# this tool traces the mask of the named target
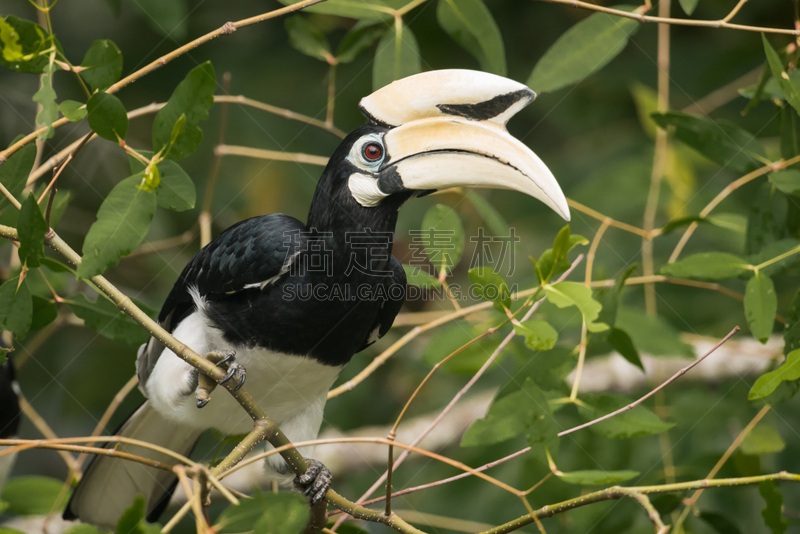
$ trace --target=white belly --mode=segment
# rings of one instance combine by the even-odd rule
[[[317,405],[321,416],[325,395],[343,368],[324,365],[311,358],[233,346],[223,340],[219,332],[208,328],[200,314],[195,312],[180,323],[174,332],[175,337],[201,355],[217,350],[236,350],[236,360],[246,368],[246,382],[244,387],[268,416],[280,425],[313,405]],[[168,349],[164,349],[145,387],[149,399],[155,408],[166,417],[182,424],[201,429],[214,428],[227,435],[249,432],[253,427],[252,420],[229,393],[222,387],[215,389],[208,404],[202,409],[197,409],[194,391],[190,392],[192,367]]]

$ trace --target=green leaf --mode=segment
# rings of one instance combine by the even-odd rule
[[[784,105],[781,109],[779,121],[781,156],[786,160],[790,159],[800,153],[800,119],[795,111],[789,105]],[[800,75],[800,71],[794,70],[792,74]]]
[[[617,484],[631,479],[641,474],[637,471],[628,470],[616,471],[594,470],[586,470],[584,471],[562,472],[557,472],[556,475],[561,480],[570,484],[583,485],[602,485]]]
[[[749,280],[746,286],[744,301],[745,313],[752,335],[762,343],[766,343],[772,333],[777,309],[777,297],[773,283],[770,277],[759,271]]]
[[[800,84],[787,75],[784,69],[779,55],[770,44],[766,37],[766,35],[762,34],[762,39],[766,57],[773,77],[787,102],[800,114]]]
[[[58,110],[71,122],[78,122],[87,116],[87,110],[85,104],[71,100],[65,100],[58,106]]]
[[[398,28],[393,25],[384,35],[379,42],[376,51],[373,68],[373,90],[377,90],[393,81],[421,72],[420,52],[416,39],[408,27],[403,24]]]
[[[569,225],[565,225],[559,232],[554,240],[553,248],[545,250],[540,257],[538,261],[535,261],[537,278],[542,282],[546,281],[553,278],[566,271],[572,265],[567,259],[567,254],[576,246],[589,244],[589,241],[583,236],[571,234]]]
[[[800,240],[794,239],[784,239],[769,244],[762,248],[759,253],[749,256],[747,259],[751,264],[757,266],[792,251],[800,246]],[[784,258],[759,269],[762,274],[770,277],[779,274],[797,261],[800,257],[797,252],[788,255]],[[751,271],[745,274],[753,274]]]
[[[800,347],[800,291],[799,289],[793,300],[786,318],[786,323],[784,333],[784,356]]]
[[[115,186],[104,201],[99,210],[97,220],[90,229],[83,244],[83,258],[77,269],[78,276],[87,279],[102,273],[115,266],[123,255],[127,255],[142,242],[147,233],[156,209],[156,195],[139,187],[142,181],[142,175],[138,174],[127,178]]]
[[[521,389],[492,402],[484,418],[476,419],[466,431],[461,441],[461,447],[485,446],[503,442],[520,435],[525,431],[525,427],[522,423],[520,416],[529,400],[526,393]]]
[[[611,346],[615,350],[628,361],[643,371],[645,371],[638,352],[635,347],[631,338],[624,330],[617,328],[612,328],[606,339],[606,340]]]
[[[697,5],[699,0],[679,0],[681,6],[684,12],[688,15],[692,15]]]
[[[150,524],[145,521],[145,516],[146,504],[143,496],[140,493],[135,499],[130,507],[124,511],[122,515],[118,521],[116,530],[117,534],[157,534],[162,529],[154,524]]]
[[[735,213],[720,213],[720,214],[708,216],[705,220],[718,228],[726,229],[745,236],[747,229],[747,219],[746,215]]]
[[[614,287],[602,289],[598,291],[596,297],[602,306],[598,319],[601,322],[607,324],[609,328],[613,328],[616,322],[617,311],[626,280],[637,270],[638,265],[634,263],[626,268],[616,279]],[[611,329],[605,334],[602,333],[592,336],[593,339],[597,338],[604,341],[611,333]]]
[[[391,12],[407,4],[408,0],[328,0],[324,2],[310,7],[304,8],[305,12],[319,13],[372,21],[383,20],[387,21],[392,19]],[[279,0],[285,5],[291,5],[296,3],[301,0]]]
[[[186,115],[186,124],[184,130],[170,146],[166,156],[172,159],[181,159],[192,153],[199,145],[202,139],[202,132],[197,123],[208,118],[208,111],[213,104],[213,95],[216,88],[216,81],[214,69],[210,62],[205,62],[191,70],[175,89],[166,105],[155,116],[152,133],[153,151],[158,152],[169,145],[175,123],[180,119],[181,115]]]
[[[522,356],[523,365],[503,386],[497,394],[498,399],[521,388],[528,377],[543,391],[552,392],[562,392],[569,396],[569,389],[564,379],[573,371],[577,363],[578,355],[571,348],[557,345],[550,350],[544,351],[525,352]]]
[[[707,252],[693,255],[662,267],[659,272],[664,275],[679,278],[686,278],[704,280],[719,280],[737,277],[747,272],[750,265],[746,260],[732,254],[717,252]]]
[[[124,139],[127,133],[128,127],[128,122],[127,113],[123,104],[116,96],[103,92],[97,92],[87,101],[88,121],[90,126],[95,133],[99,136],[110,141],[117,143],[119,139]]]
[[[464,196],[473,206],[486,224],[491,232],[496,236],[506,236],[509,232],[509,225],[497,209],[484,198],[472,190],[468,190]]]
[[[771,530],[772,534],[782,534],[788,529],[788,522],[783,516],[783,498],[782,494],[773,480],[765,480],[759,484],[759,492],[766,503],[765,508],[760,511],[766,526]]]
[[[297,50],[306,55],[329,63],[333,58],[328,41],[323,33],[313,26],[302,16],[296,15],[285,20],[285,27],[289,35],[289,43]]]
[[[58,315],[58,310],[55,304],[50,300],[40,297],[36,295],[32,295],[32,318],[30,330],[39,330],[54,321]]]
[[[42,214],[36,199],[33,194],[30,194],[23,202],[20,211],[18,222],[18,231],[20,246],[18,250],[20,262],[30,268],[35,268],[40,265],[40,261],[44,256],[44,247],[45,235],[48,230],[48,226]]]
[[[695,354],[693,346],[682,341],[679,336],[679,332],[669,323],[660,316],[652,316],[641,311],[626,307],[621,307],[618,311],[616,325],[629,334],[634,344],[640,351],[653,356],[661,356],[694,358]]]
[[[186,36],[188,27],[189,13],[189,9],[187,0],[137,0],[131,4],[135,9],[141,13],[142,17],[155,32],[171,40],[183,40]]]
[[[255,531],[256,534],[297,534],[303,530],[309,519],[309,508],[306,500],[300,494],[284,493],[274,494],[256,492],[251,499],[242,499],[239,505],[226,508],[219,517],[216,527],[220,527],[222,533]]]
[[[52,125],[58,118],[58,109],[56,101],[57,96],[52,84],[52,78],[54,70],[54,66],[50,64],[47,72],[41,79],[41,87],[34,95],[32,100],[42,106],[36,117],[36,125],[47,127],[46,131],[39,135],[39,139],[46,139],[50,138],[55,134]]]
[[[536,351],[546,351],[552,349],[558,341],[558,332],[546,321],[530,319],[523,322],[518,325],[514,325],[515,332],[525,338],[525,345],[529,348]]]
[[[336,59],[338,63],[348,63],[352,61],[362,52],[369,47],[385,32],[385,28],[381,25],[373,26],[357,26],[351,29],[344,37],[337,48]]]
[[[758,83],[751,86],[739,89],[739,93],[744,97],[759,100],[763,100],[786,101],[776,80],[772,75],[768,62],[766,62]],[[795,84],[800,83],[800,71],[793,70],[787,73],[789,77]],[[763,82],[763,86],[759,92],[759,87]],[[790,105],[788,109],[792,109]]]
[[[19,72],[36,73],[43,73],[49,70],[49,59],[51,50],[54,45],[59,52],[63,53],[63,49],[57,39],[45,31],[42,27],[35,23],[9,14],[0,25],[0,44],[2,48],[0,55],[0,65]]]
[[[764,424],[759,424],[751,430],[745,437],[740,446],[740,451],[744,454],[753,455],[770,454],[782,451],[786,445],[779,433],[771,426]]]
[[[491,13],[482,0],[439,0],[437,7],[437,19],[440,25],[448,35],[478,60],[482,70],[503,76],[506,76],[506,63],[502,35]]]
[[[111,40],[104,39],[94,41],[84,56],[81,65],[85,69],[80,71],[80,75],[89,85],[94,90],[104,90],[120,79],[123,67],[123,60],[121,52],[118,48]]]
[[[470,282],[476,296],[483,299],[494,302],[494,306],[497,310],[502,312],[503,308],[508,309],[511,307],[511,295],[507,284],[501,275],[489,268],[483,267],[476,267],[468,271]]]
[[[403,264],[402,265],[406,275],[408,285],[420,287],[426,289],[434,289],[440,286],[442,282],[430,275],[419,267],[415,267]]]
[[[97,528],[92,525],[86,524],[79,524],[71,527],[62,532],[65,534],[102,534]]]
[[[651,138],[655,138],[658,130],[657,126],[650,115],[658,111],[658,98],[657,91],[645,85],[635,81],[631,86],[631,93],[636,107],[637,115],[643,130]]]
[[[770,182],[783,192],[790,195],[800,196],[800,171],[791,169],[789,170],[784,170],[771,173],[768,176]]]
[[[79,293],[68,297],[65,301],[73,313],[84,321],[86,326],[107,338],[134,345],[138,345],[147,341],[149,334],[129,316],[116,307],[113,303],[104,297],[100,297],[95,301],[88,300],[85,295]]]
[[[62,495],[62,482],[52,478],[40,476],[24,476],[8,479],[2,489],[2,500],[9,504],[7,514],[22,516],[33,515],[46,515],[54,509],[58,511],[62,510],[66,502],[67,495]],[[58,496],[63,497],[59,502]]]
[[[756,157],[766,158],[764,148],[752,134],[735,124],[722,120],[714,121],[708,118],[677,112],[668,112],[661,114],[652,114],[653,120],[662,128],[674,127],[676,137],[684,143],[720,166],[726,166],[741,172],[746,172],[764,164]]]
[[[430,261],[438,272],[445,268],[449,273],[460,260],[464,250],[464,230],[459,215],[452,207],[441,204],[437,204],[429,209],[423,218],[421,226],[425,249]]]
[[[41,264],[46,267],[55,272],[59,272],[66,273],[76,274],[75,271],[68,266],[54,259],[45,257],[41,259]]]
[[[629,18],[613,17],[603,13],[596,13],[582,20],[560,36],[539,60],[526,84],[538,93],[551,92],[578,82],[604,67],[624,49],[630,36],[638,29],[638,22]],[[617,9],[631,10],[630,6],[613,6]]]
[[[26,185],[27,178],[31,171],[36,157],[36,149],[35,144],[31,143],[21,148],[9,158],[7,162],[0,166],[0,181],[9,191],[15,198],[19,198]],[[16,212],[4,195],[0,195],[0,209],[4,212],[12,210]],[[11,144],[20,140],[23,136],[18,136]]]
[[[705,218],[697,216],[688,216],[680,218],[671,220],[661,228],[660,235],[664,235],[670,233],[675,230],[681,227],[686,226],[694,222],[701,223],[705,223],[710,222]]]
[[[31,295],[26,280],[19,284],[19,276],[7,280],[0,288],[0,327],[4,330],[13,331],[17,339],[23,339],[30,328],[33,314]]]
[[[748,396],[749,401],[763,398],[771,394],[783,381],[794,381],[800,378],[800,349],[796,349],[788,354],[785,361],[782,365],[758,378],[750,390]],[[0,295],[3,289],[0,286]]]
[[[160,176],[158,185],[154,190],[156,194],[158,205],[165,208],[176,211],[183,211],[195,208],[196,196],[196,189],[192,180],[179,164],[170,160],[164,160],[156,165]],[[146,168],[145,164],[132,156],[128,156],[132,173],[143,173]],[[142,151],[143,155],[148,159],[152,158],[152,152]]]
[[[560,442],[558,436],[559,426],[555,421],[547,399],[533,379],[528,378],[524,382],[521,391],[527,396],[521,406],[525,409],[520,415],[520,423],[525,426],[528,443],[538,460],[547,462],[545,450],[549,451],[552,458],[557,458]]]
[[[675,426],[674,423],[666,423],[659,418],[646,406],[640,404],[632,409],[621,413],[611,418],[591,426],[590,430],[604,437],[612,439],[625,439],[653,435],[666,431]],[[591,407],[591,409],[579,405],[578,411],[583,421],[588,422],[629,405],[634,400],[622,396],[610,394],[605,394],[598,396],[589,395],[581,398],[585,404]]]
[[[563,308],[571,306],[576,306],[582,314],[585,321],[587,330],[591,332],[600,332],[608,329],[608,325],[599,322],[595,322],[602,307],[601,304],[592,298],[592,292],[590,288],[583,284],[575,282],[558,282],[554,284],[545,286],[545,288],[548,300],[558,307]]]
[[[740,534],[739,527],[724,515],[719,513],[704,511],[699,514],[699,518],[709,524],[718,534]]]
[[[789,197],[776,189],[770,182],[762,184],[752,198],[747,224],[745,244],[745,251],[749,254],[757,253],[767,245],[786,237],[786,223],[788,211]]]

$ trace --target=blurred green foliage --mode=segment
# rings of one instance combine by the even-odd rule
[[[657,128],[669,128],[671,140],[656,218],[655,266],[665,266],[687,224],[698,225],[680,260],[659,271],[666,276],[712,281],[743,295],[745,307],[720,291],[661,283],[656,286],[658,317],[644,315],[642,286],[622,287],[632,264],[641,262],[642,237],[611,227],[605,233],[594,260],[593,279],[621,279],[619,285],[594,292],[575,282],[552,284],[542,292],[550,298],[529,321],[516,326],[517,335],[477,388],[501,388],[491,408],[444,454],[476,467],[530,445],[534,452],[492,470],[490,474],[518,488],[529,488],[548,474],[548,452],[560,471],[527,497],[534,509],[579,495],[583,485],[651,484],[704,478],[765,401],[778,403],[719,472],[718,477],[748,476],[779,471],[800,472],[797,327],[800,322],[796,250],[800,236],[800,174],[792,168],[760,177],[735,190],[712,215],[699,212],[726,186],[765,163],[798,156],[797,50],[786,35],[761,38],[757,32],[671,26],[670,111],[656,115],[656,26],[543,2],[433,0],[413,5],[398,24],[388,11],[408,4],[393,0],[357,5],[331,0],[290,18],[269,20],[195,48],[114,95],[98,92],[187,42],[232,21],[281,7],[278,2],[84,1],[59,3],[46,23],[29,2],[6,0],[0,3],[4,71],[0,75],[0,146],[45,125],[41,162],[93,130],[106,140],[89,142],[57,181],[72,197],[56,197],[52,220],[59,235],[88,258],[79,275],[102,273],[151,312],[159,307],[184,264],[198,251],[197,219],[207,187],[220,123],[220,107],[209,100],[221,91],[219,72],[230,72],[232,93],[298,112],[348,131],[363,123],[358,100],[393,79],[420,71],[448,68],[482,69],[525,81],[541,95],[509,123],[510,132],[538,153],[554,173],[568,197],[622,223],[640,227],[650,184]],[[30,144],[0,168],[0,180],[24,205],[20,215],[2,198],[0,223],[18,226],[23,247],[1,244],[0,325],[18,336],[13,356],[25,396],[59,436],[89,435],[113,396],[133,375],[136,347],[144,334],[109,302],[93,295],[65,266],[41,255],[41,214],[22,192],[37,150]],[[542,204],[514,192],[448,193],[411,202],[401,212],[394,253],[405,265],[417,257],[409,230],[446,227],[462,237],[456,258],[430,257],[435,277],[444,268],[450,286],[485,285],[502,275],[499,286],[526,289],[557,277],[599,228],[601,222],[574,208],[569,230]],[[678,332],[719,338],[737,324],[762,342],[782,332],[775,313],[787,319],[784,353],[765,374],[670,385],[657,409],[652,401],[607,422],[558,440],[555,433],[633,402],[639,391],[581,397],[582,405],[560,401],[571,392],[565,378],[576,365],[582,315],[587,320],[589,359],[614,349],[641,367],[640,355],[692,357],[694,350]],[[353,391],[328,403],[324,424],[344,431],[391,422],[430,367],[473,337],[506,320],[507,293],[490,297],[496,308],[420,336]],[[214,233],[246,217],[280,211],[304,220],[321,168],[312,165],[227,156],[222,159],[211,209]],[[797,529],[800,516],[800,487],[765,483],[758,487],[709,489],[682,529],[695,533]],[[394,499],[397,507],[498,525],[525,513],[518,500],[472,476],[460,482]],[[328,157],[340,140],[327,132],[246,106],[231,105],[225,143]],[[547,532],[650,533],[653,527],[635,503],[625,499],[579,508],[545,521]],[[512,329],[508,324],[447,363],[411,408],[409,417],[442,408]],[[513,269],[494,274],[472,269],[480,227],[499,237],[509,226],[521,240],[509,247]],[[735,20],[744,24],[790,28],[795,15],[790,2],[749,3]],[[66,478],[65,466],[53,451],[31,450],[21,454],[13,474]],[[453,468],[418,458],[397,471],[393,486],[400,488],[451,476]],[[719,20],[732,8],[729,2],[680,0],[672,16]],[[354,498],[373,482],[377,471],[369,467],[336,475],[336,490]],[[400,327],[352,361],[340,380],[348,380],[407,330]],[[142,244],[185,234],[191,237],[172,247],[119,259]],[[678,495],[670,493],[652,501],[669,524],[683,508]],[[111,203],[135,208],[136,218],[92,224]],[[28,507],[22,490],[7,498],[6,514],[43,513],[39,502]],[[195,458],[210,461],[219,456],[220,441],[209,434],[197,447]],[[169,100],[163,111],[128,120],[123,111]],[[451,310],[450,302],[408,302],[405,312]],[[134,391],[114,416],[109,432],[142,400]],[[55,58],[61,52],[70,63],[85,67],[78,78],[59,71]],[[68,308],[101,334],[54,317]],[[50,286],[32,269],[18,291],[20,260],[41,270]],[[88,110],[104,109],[84,124],[80,106],[88,100]],[[75,124],[49,129],[59,111]],[[141,156],[132,160],[117,146],[121,138]],[[37,437],[37,430],[26,419],[20,436]],[[414,281],[433,288],[438,281],[422,274]],[[50,287],[66,300],[56,307]],[[47,499],[57,501],[54,487],[48,482]],[[131,523],[144,529],[134,506]],[[39,479],[16,478],[20,488]],[[52,28],[56,38],[29,23]]]

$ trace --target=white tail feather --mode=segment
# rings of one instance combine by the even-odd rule
[[[147,502],[147,513],[151,513],[160,500],[172,487],[176,479],[173,473],[134,462],[99,455],[93,461],[76,489],[65,513],[65,518],[77,518],[84,522],[107,528],[115,528],[118,520],[124,511],[129,508],[137,495],[143,495]],[[165,419],[146,402],[128,419],[117,434],[126,437],[143,441],[166,448],[183,455],[189,455],[202,431],[183,427]],[[120,443],[116,449],[169,464],[176,464],[174,459],[146,448]]]

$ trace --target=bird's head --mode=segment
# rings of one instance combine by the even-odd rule
[[[347,203],[356,209],[379,210],[391,207],[393,211],[412,196],[453,187],[486,187],[516,190],[537,198],[568,221],[569,211],[565,197],[553,175],[539,157],[506,130],[505,123],[535,98],[535,93],[520,83],[488,73],[466,70],[439,70],[415,75],[396,81],[360,100],[360,108],[370,121],[347,136],[333,155],[326,171],[329,191],[319,192],[327,196],[347,196]]]

